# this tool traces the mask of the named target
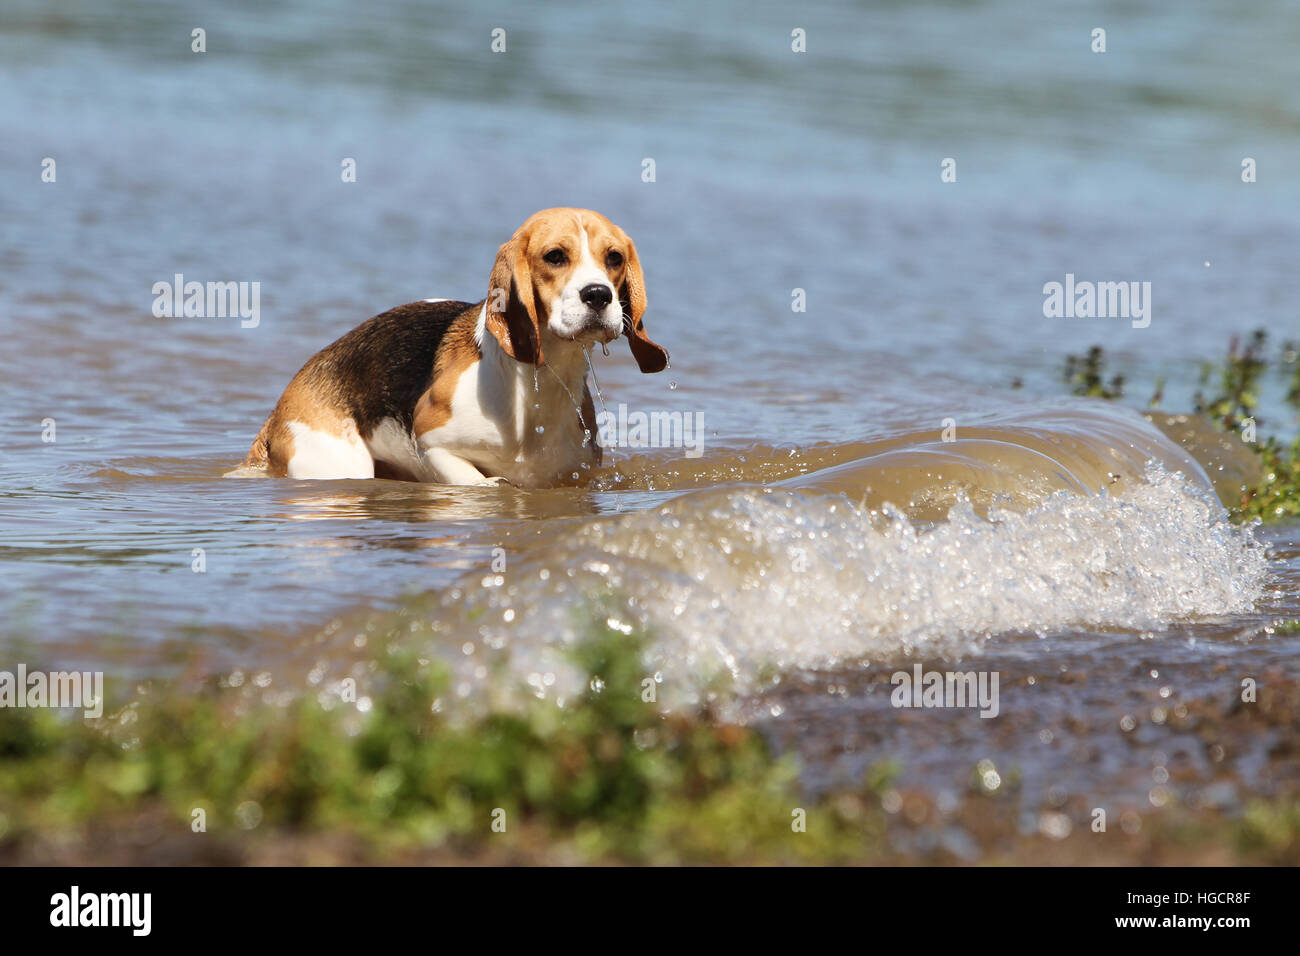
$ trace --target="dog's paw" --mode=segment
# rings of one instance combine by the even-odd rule
[[[498,476],[493,477],[487,477],[475,483],[476,486],[485,487],[513,487],[513,485],[508,479]]]

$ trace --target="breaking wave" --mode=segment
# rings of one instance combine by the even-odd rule
[[[1012,632],[1047,632],[1070,628],[1140,631],[1251,609],[1269,574],[1266,552],[1249,527],[1234,526],[1204,484],[1152,463],[1122,496],[1055,491],[1028,508],[977,508],[960,496],[944,520],[922,523],[890,506],[867,510],[842,495],[768,487],[692,492],[648,511],[576,521],[535,549],[513,548],[507,573],[468,575],[441,597],[434,633],[454,664],[461,697],[494,697],[502,682],[486,678],[503,669],[542,696],[565,697],[584,679],[566,664],[565,648],[591,626],[579,609],[603,607],[600,620],[619,630],[648,630],[647,666],[662,683],[661,699],[674,706],[695,706],[723,681],[740,694],[760,689],[772,674],[800,668],[834,668],[918,655],[955,657],[976,654],[990,636]]]

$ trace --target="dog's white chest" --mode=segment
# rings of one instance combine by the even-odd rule
[[[574,476],[597,462],[595,422],[581,423],[582,379],[567,388],[549,369],[534,370],[511,362],[512,368],[495,368],[488,357],[462,373],[452,396],[450,421],[415,438],[421,453],[426,459],[431,451],[442,450],[467,461],[488,477],[502,477],[521,487],[542,487]]]

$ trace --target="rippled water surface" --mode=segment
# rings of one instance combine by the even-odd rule
[[[1095,11],[1076,3],[738,4],[573,5],[286,4],[84,4],[11,0],[0,23],[0,611],[8,653],[133,676],[266,670],[295,687],[316,667],[349,667],[386,611],[403,606],[413,635],[459,661],[467,699],[500,693],[480,658],[504,659],[510,680],[563,695],[561,648],[594,589],[618,589],[620,624],[649,626],[668,706],[697,704],[728,681],[727,707],[805,753],[811,779],[828,781],[896,753],[918,781],[956,787],[981,755],[1017,763],[1039,791],[1107,778],[1114,792],[1144,799],[1151,762],[1115,729],[1124,714],[1226,692],[1256,671],[1293,679],[1294,640],[1272,626],[1300,614],[1300,530],[1230,526],[1212,496],[1241,482],[1233,464],[1178,444],[1135,411],[1060,397],[1063,356],[1099,342],[1143,384],[1166,378],[1165,408],[1189,408],[1198,364],[1256,326],[1295,337],[1300,188],[1287,172],[1300,133],[1299,22],[1285,2],[1106,8],[1110,53],[1088,52]],[[704,415],[704,452],[622,450],[585,488],[526,492],[367,482],[236,481],[220,477],[239,460],[285,383],[312,353],[371,314],[420,297],[482,298],[495,249],[532,210],[560,204],[601,209],[636,239],[649,286],[648,330],[673,353],[669,371],[641,377],[623,348],[595,360],[607,403]],[[918,727],[888,706],[888,673],[913,660],[1002,670],[1006,687],[1000,721],[955,713]],[[1153,322],[1043,318],[1042,285],[1065,277],[1151,281]],[[262,283],[261,320],[154,318],[152,285],[174,276]],[[809,53],[789,52],[794,26],[808,29]],[[189,52],[194,25],[208,30],[208,53]],[[1259,182],[1240,182],[1241,157],[1257,159]],[[939,183],[942,158],[957,158],[958,182]],[[1252,741],[1236,754],[1244,771],[1266,742]],[[358,182],[340,183],[342,158],[357,159]],[[506,54],[488,49],[495,26],[508,30]],[[40,182],[42,158],[57,160],[57,183]]]

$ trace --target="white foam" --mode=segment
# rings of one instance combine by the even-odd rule
[[[580,679],[566,664],[562,649],[581,634],[591,595],[609,587],[620,597],[614,625],[649,627],[648,670],[661,673],[663,698],[681,705],[696,705],[723,674],[741,694],[762,685],[764,672],[845,666],[915,653],[950,656],[976,654],[991,634],[1077,629],[1159,630],[1175,622],[1249,610],[1269,575],[1267,558],[1251,529],[1233,526],[1213,496],[1176,475],[1155,468],[1124,498],[1059,492],[1024,512],[994,510],[983,519],[965,502],[952,509],[948,521],[920,528],[892,508],[872,516],[839,497],[769,489],[700,492],[679,497],[654,510],[580,522],[538,551],[511,558],[508,574],[467,576],[446,598],[440,630],[451,648],[469,641],[503,664],[516,681],[529,678],[540,696],[570,694]],[[458,662],[463,694],[483,690],[484,654]]]

